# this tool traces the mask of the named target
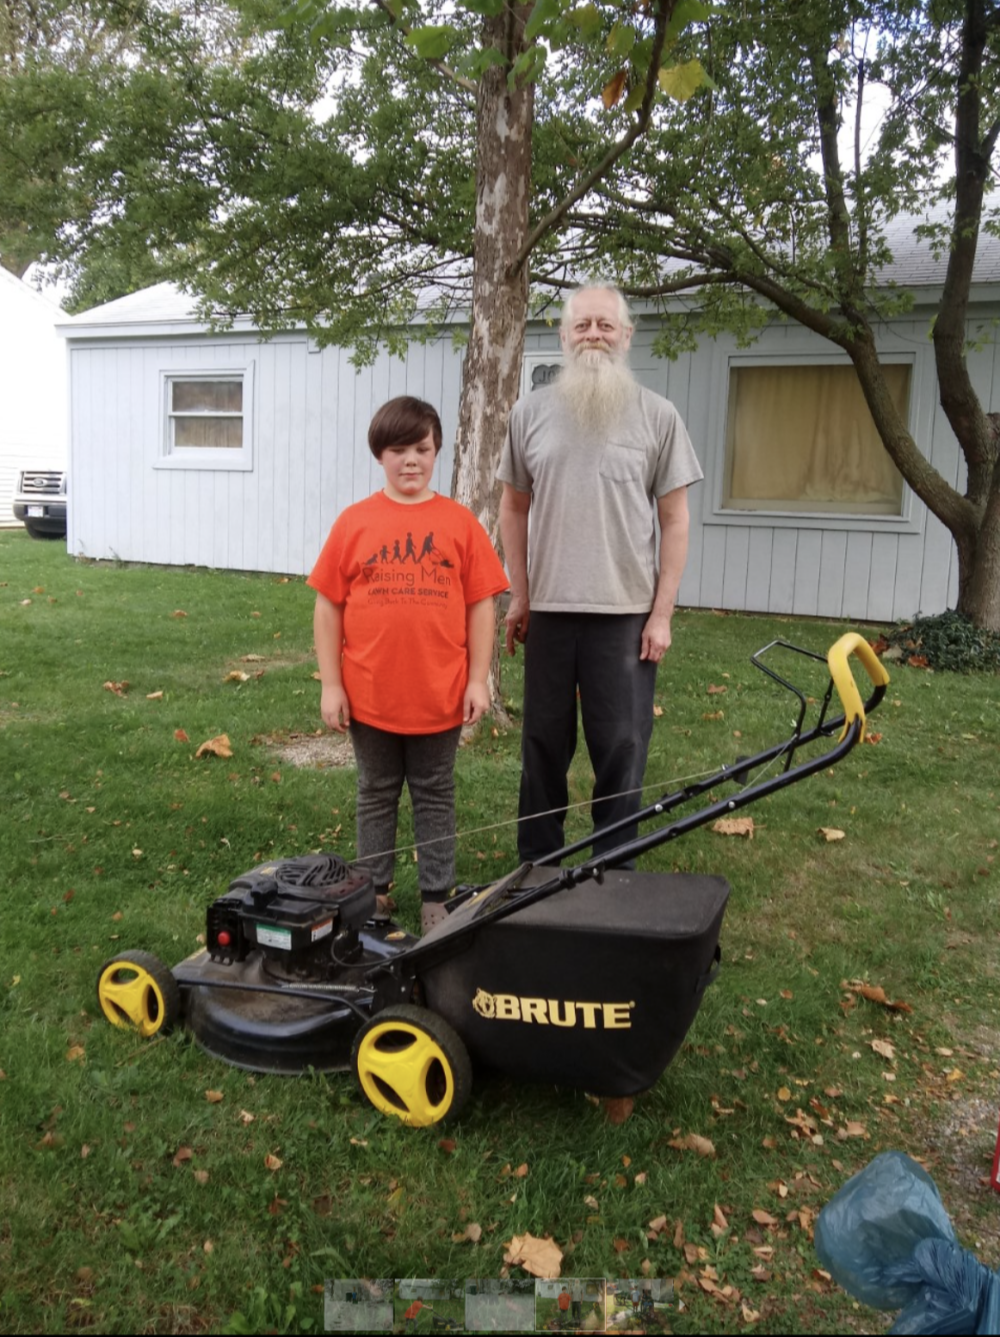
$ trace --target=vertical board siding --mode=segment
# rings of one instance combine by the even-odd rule
[[[449,336],[412,345],[403,358],[381,350],[370,366],[355,368],[346,349],[311,347],[299,332],[260,342],[252,333],[69,339],[72,457],[69,551],[93,557],[303,574],[310,570],[337,513],[381,486],[382,474],[366,443],[371,414],[387,399],[404,392],[426,398],[440,410],[444,437],[432,486],[450,493],[463,354]],[[633,338],[632,365],[640,382],[673,400],[688,429],[707,479],[692,489],[689,557],[678,597],[685,605],[878,621],[940,611],[954,602],[957,585],[954,545],[948,532],[915,498],[899,532],[814,519],[739,518],[720,513],[729,358],[736,346],[725,336],[671,362],[653,356],[654,321],[643,316]],[[252,366],[253,468],[247,471],[155,468],[163,432],[162,372]],[[885,347],[913,353],[911,421],[919,446],[950,485],[963,487],[963,460],[938,401],[925,321],[915,316],[884,328]],[[832,352],[824,342],[794,325],[775,325],[763,334],[754,351],[767,358]],[[969,353],[975,387],[990,410],[1000,385],[1000,350],[990,345]],[[557,352],[558,330],[538,322],[526,333],[525,352]]]
[[[822,532],[822,540],[819,564],[819,581],[815,612],[820,616],[837,619],[843,616],[845,563],[848,535],[843,531],[826,530]]]

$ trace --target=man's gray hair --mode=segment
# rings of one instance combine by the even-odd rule
[[[618,318],[623,327],[630,329],[634,327],[633,319],[626,300],[620,290],[614,285],[610,283],[596,282],[580,286],[572,291],[563,306],[561,318],[561,328],[567,329],[571,322],[571,311],[576,298],[586,292],[599,291],[607,291],[613,294],[617,300],[618,308]]]

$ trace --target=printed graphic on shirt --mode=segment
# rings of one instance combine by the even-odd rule
[[[433,531],[428,531],[418,543],[411,531],[407,531],[404,538],[386,539],[361,565],[362,576],[370,587],[368,596],[413,593],[423,596],[447,598],[453,583],[454,562],[436,546]]]

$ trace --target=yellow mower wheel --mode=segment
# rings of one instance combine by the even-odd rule
[[[359,1032],[353,1045],[352,1064],[357,1079],[367,1099],[380,1113],[397,1118],[411,1127],[425,1127],[457,1117],[472,1090],[472,1066],[465,1046],[453,1028],[433,1011],[409,1005],[395,1005],[380,1011]]]
[[[97,1000],[106,1019],[116,1026],[137,1029],[144,1038],[168,1033],[180,1017],[182,1008],[180,989],[170,970],[153,954],[142,951],[129,951],[121,954],[104,963],[99,972],[97,984]]]

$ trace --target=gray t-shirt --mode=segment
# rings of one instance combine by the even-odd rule
[[[519,400],[512,411],[498,473],[499,479],[532,496],[529,518],[529,599],[532,610],[607,613],[647,613],[653,604],[657,576],[654,500],[704,477],[684,425],[671,402],[639,385],[636,396],[612,432],[600,436],[580,424],[554,387],[537,390]]]

